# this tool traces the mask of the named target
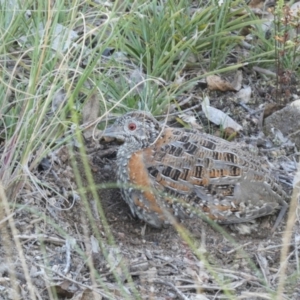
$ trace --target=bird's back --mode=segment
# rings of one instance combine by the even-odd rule
[[[174,214],[183,217],[188,215],[193,216],[203,212],[211,218],[225,224],[246,222],[262,216],[270,214],[280,207],[288,197],[281,187],[272,176],[265,162],[260,158],[247,151],[237,144],[228,142],[220,138],[205,134],[198,131],[172,128],[166,128],[156,142],[148,148],[141,150],[144,164],[150,178],[151,188],[154,194],[162,205],[166,202],[167,206],[174,210]]]

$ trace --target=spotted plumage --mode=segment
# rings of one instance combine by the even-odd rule
[[[116,138],[123,142],[117,153],[117,171],[118,183],[121,188],[123,197],[129,206],[133,214],[151,225],[159,228],[175,219],[194,218],[206,216],[222,224],[234,224],[252,221],[260,217],[272,214],[278,210],[285,211],[287,206],[288,197],[271,173],[264,161],[238,145],[199,131],[167,127],[162,125],[148,113],[138,111],[129,113],[117,119],[113,125],[104,131],[104,136]]]

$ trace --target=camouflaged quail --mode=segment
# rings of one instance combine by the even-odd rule
[[[281,209],[281,218],[287,207],[288,196],[272,175],[270,170],[263,160],[240,147],[237,143],[229,142],[217,137],[194,130],[180,129],[163,126],[149,114],[141,111],[128,113],[117,119],[115,123],[104,131],[104,136],[116,138],[123,142],[117,153],[117,175],[124,199],[130,207],[133,215],[138,217],[154,227],[160,227],[171,222],[173,216],[175,219],[194,218],[205,216],[221,224],[234,224],[252,221],[260,217],[272,214]]]

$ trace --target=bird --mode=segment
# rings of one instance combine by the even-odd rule
[[[272,174],[272,170],[263,158],[255,155],[245,147],[235,142],[230,142],[218,137],[192,129],[170,127],[157,121],[149,112],[141,111],[131,111],[117,118],[114,123],[103,131],[103,137],[118,140],[121,144],[117,151],[117,182],[121,190],[122,197],[129,206],[133,216],[137,217],[153,227],[160,228],[171,223],[190,218],[211,220],[222,225],[238,224],[250,222],[255,222],[258,218],[280,212],[273,228],[277,227],[287,210],[289,198],[277,180]]]

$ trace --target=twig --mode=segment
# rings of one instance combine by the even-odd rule
[[[65,244],[65,240],[58,238],[55,237],[51,237],[45,234],[35,234],[31,235],[16,235],[16,238],[18,238],[22,240],[38,240],[40,241],[52,243],[56,245],[63,245]]]
[[[189,298],[188,298],[174,285],[172,283],[157,279],[155,279],[151,282],[158,284],[162,284],[168,286],[174,290],[174,291],[177,295],[179,299],[184,300],[189,300]]]
[[[69,239],[66,239],[66,244],[65,242],[66,248],[66,266],[64,270],[63,271],[64,274],[67,274],[68,273],[70,269],[71,257],[71,247]]]
[[[50,272],[56,273],[56,274],[62,278],[79,286],[87,289],[97,293],[98,294],[109,299],[112,299],[111,295],[109,295],[100,290],[82,283],[64,275],[61,273],[53,269],[49,268],[44,265],[41,265],[36,263],[34,264],[42,269],[46,269]]]
[[[231,254],[236,251],[242,248],[244,248],[244,247],[249,245],[253,243],[251,242],[247,242],[246,244],[240,245],[233,249],[227,252],[227,255]]]
[[[262,74],[270,76],[274,78],[275,78],[277,74],[276,73],[271,71],[267,69],[259,68],[261,67],[254,66],[253,69],[254,70]]]

